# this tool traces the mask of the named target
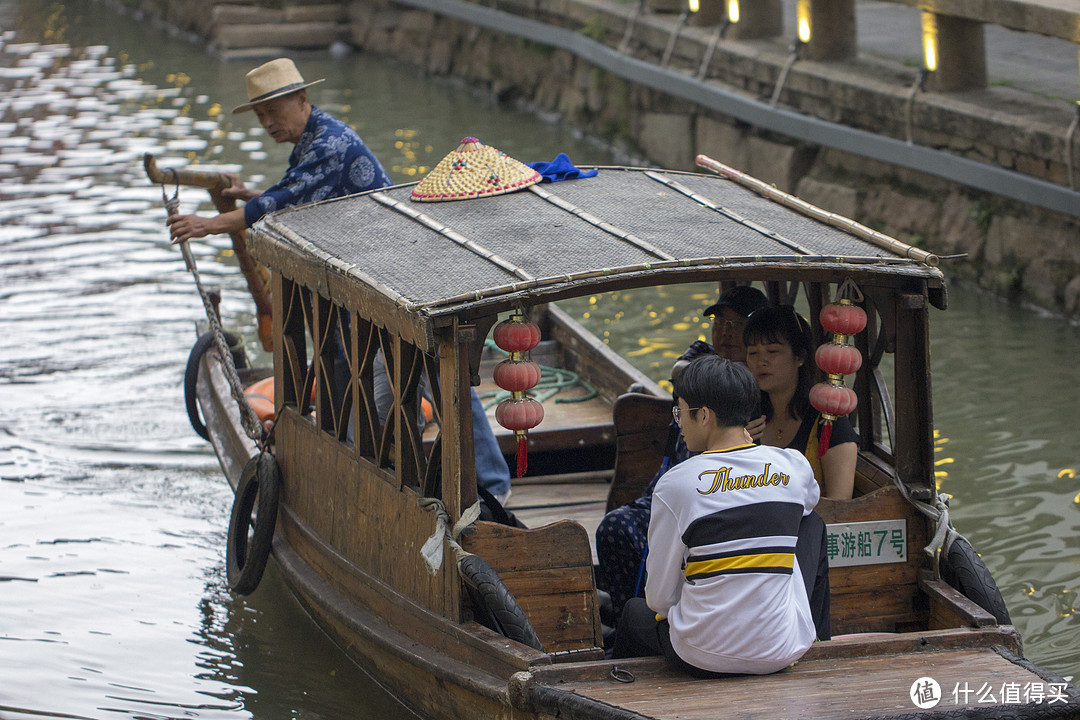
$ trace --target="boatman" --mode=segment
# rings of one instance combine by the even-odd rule
[[[290,155],[288,170],[278,183],[261,193],[248,188],[234,175],[228,174],[232,186],[222,191],[223,197],[246,201],[245,207],[209,218],[193,215],[174,216],[168,220],[173,243],[214,234],[237,233],[255,224],[263,215],[287,207],[389,186],[392,182],[378,160],[352,128],[309,103],[306,88],[324,80],[305,82],[292,60],[280,58],[261,65],[248,73],[246,79],[248,102],[233,109],[234,114],[253,110],[265,131],[277,143],[292,143],[295,147]]]
[[[232,186],[222,191],[222,195],[246,202],[244,207],[209,218],[194,215],[174,216],[168,220],[173,243],[214,234],[238,233],[255,224],[263,215],[288,207],[390,186],[392,182],[376,157],[349,126],[309,103],[306,88],[324,80],[305,82],[292,60],[280,58],[261,65],[248,73],[246,79],[248,102],[233,109],[234,114],[254,110],[260,124],[275,142],[295,144],[286,173],[278,183],[261,193],[247,188],[237,176],[228,174]],[[473,389],[472,404],[478,486],[504,502],[510,495],[510,473],[482,405]],[[345,357],[338,347],[339,362]]]
[[[755,378],[746,366],[712,354],[695,358],[673,382],[679,403],[672,411],[690,451],[698,453],[660,476],[654,491],[648,537],[646,597],[629,599],[619,622],[613,653],[614,658],[661,654],[693,675],[774,673],[799,659],[818,636],[801,567],[817,568],[824,543],[824,524],[813,511],[821,494],[809,463],[800,451],[753,444],[745,426],[757,415],[760,392]]]

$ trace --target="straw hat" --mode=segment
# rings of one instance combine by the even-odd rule
[[[232,112],[236,114],[250,110],[257,104],[298,91],[307,87],[324,81],[324,78],[306,83],[291,59],[279,58],[264,64],[250,71],[246,76],[246,84],[249,101],[235,108]]]
[[[455,151],[446,156],[412,191],[411,200],[429,202],[468,199],[502,194],[522,189],[540,181],[542,176],[536,171],[493,147],[485,146],[477,138],[465,137]]]

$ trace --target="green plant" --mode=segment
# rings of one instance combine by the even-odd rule
[[[973,203],[970,215],[971,220],[973,220],[983,236],[987,236],[993,217],[993,212],[990,204],[982,200],[978,200]]]

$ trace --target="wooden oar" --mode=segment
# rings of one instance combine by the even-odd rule
[[[272,302],[268,284],[269,271],[254,260],[248,251],[244,231],[230,234],[232,245],[257,310],[257,331],[261,344],[266,351],[272,351],[273,346],[272,331]],[[236,209],[236,199],[223,197],[223,191],[232,184],[221,172],[203,172],[186,169],[164,171],[158,168],[154,157],[148,153],[144,155],[144,167],[148,177],[152,182],[164,185],[173,184],[207,189],[215,209],[220,213],[225,213]]]

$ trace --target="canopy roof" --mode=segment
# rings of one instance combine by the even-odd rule
[[[382,315],[407,313],[417,332],[430,338],[431,323],[453,314],[487,315],[519,306],[624,287],[713,279],[819,279],[885,274],[905,276],[923,287],[943,285],[935,256],[818,209],[735,172],[737,182],[715,175],[623,168],[601,168],[597,177],[548,184],[490,198],[422,205],[410,201],[411,184],[284,210],[266,217],[253,228],[252,251],[263,263],[353,309],[364,309],[379,325],[388,323]]]

